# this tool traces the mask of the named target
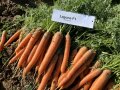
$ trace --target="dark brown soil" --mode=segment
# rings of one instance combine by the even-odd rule
[[[27,7],[25,6],[29,7],[33,7],[31,8],[36,7],[36,5],[34,1],[32,0],[1,0],[0,3],[0,16],[5,16],[14,17],[16,15],[21,15],[25,13],[26,12],[19,7],[17,6],[20,5]]]
[[[25,11],[19,8],[18,8],[17,4],[10,0],[1,0],[0,5],[0,16],[5,17],[14,17],[16,15],[21,15],[25,13]]]
[[[33,80],[35,80],[33,76],[34,73],[30,73],[24,81],[22,78],[22,72],[21,70],[17,70],[16,67],[16,63],[14,63],[8,66],[7,64],[9,60],[10,57],[12,57],[13,52],[15,48],[14,46],[15,42],[14,44],[5,49],[3,53],[2,51],[2,57],[0,57],[0,90],[28,90],[28,88],[30,88],[29,90],[35,90],[31,88],[33,88],[35,84],[34,83],[35,81]]]
[[[17,24],[13,21],[15,17],[15,16],[20,15],[26,14],[25,13],[25,12],[22,8],[12,1],[10,0],[0,0],[0,29],[1,31],[5,30],[9,30],[12,29],[13,30],[13,34],[18,27],[19,29],[22,24],[22,22],[18,22]]]
[[[28,90],[29,87],[29,90],[35,90],[33,88],[35,84],[32,82],[34,82],[33,75],[28,75],[26,80],[23,80],[21,75],[22,75],[21,71],[19,70],[18,69],[16,73],[16,69],[15,66],[16,68],[15,64],[13,65],[12,65],[8,67],[2,68],[3,70],[0,71],[0,90]]]

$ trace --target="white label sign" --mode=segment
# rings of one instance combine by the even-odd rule
[[[90,16],[82,14],[75,13],[63,11],[54,9],[53,12],[52,17],[52,21],[56,21],[57,22],[69,24],[79,26],[90,28],[93,28],[95,19],[95,16]]]

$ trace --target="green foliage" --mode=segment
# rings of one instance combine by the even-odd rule
[[[112,76],[114,76],[115,83],[119,83],[120,81],[120,54],[116,54],[116,55],[106,53],[102,53],[100,56],[100,60],[101,58],[103,63],[102,69],[110,69],[112,72]]]
[[[34,9],[28,8],[28,10],[26,12],[25,18],[24,25],[26,28],[31,29],[39,27],[45,28],[45,26],[43,22],[43,20],[47,18],[48,17],[50,13],[50,9],[47,8],[49,7],[45,4],[41,4],[36,8],[35,9],[33,8]]]
[[[112,7],[111,4],[111,0],[86,0],[86,2],[82,4],[79,8],[79,12],[81,12],[87,14],[94,15],[96,16],[96,20],[94,30],[91,30],[83,28],[82,32],[81,29],[79,30],[81,34],[80,35],[78,36],[76,41],[81,45],[86,45],[90,47],[95,48],[96,50],[108,52],[113,54],[118,53],[119,53],[119,49],[118,48],[120,45],[120,38],[119,40],[120,36],[119,30],[120,26],[120,9],[119,11],[120,6],[119,5]],[[79,38],[79,36],[81,35],[83,36]],[[86,34],[82,35],[84,33]]]
[[[120,4],[112,5],[112,0],[59,0],[55,1],[53,6],[48,6],[48,5],[43,3],[39,4],[37,8],[30,8],[26,9],[26,14],[23,16],[16,19],[17,20],[15,24],[13,22],[12,26],[8,21],[8,25],[5,21],[6,25],[2,28],[8,30],[15,26],[19,25],[19,21],[20,22],[24,21],[23,27],[25,27],[29,33],[33,28],[37,28],[39,27],[45,30],[47,30],[52,31],[52,32],[61,30],[61,31],[65,33],[69,31],[72,37],[72,42],[73,46],[77,45],[82,46],[84,45],[96,50],[97,52],[98,59],[102,60],[102,61],[104,65],[103,67],[111,69],[115,78],[116,83],[119,83],[120,81],[120,67],[119,63],[120,55],[120,48],[119,50],[120,44]],[[51,21],[51,17],[53,9],[57,9],[79,13],[91,15],[94,15],[96,18],[94,29],[89,29],[75,26],[58,23]]]

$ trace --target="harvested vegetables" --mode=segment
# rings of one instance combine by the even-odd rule
[[[32,40],[31,45],[29,45],[30,42],[32,37],[37,30],[35,29],[35,30],[32,36],[31,31],[27,32],[26,37],[27,39],[27,35],[31,35],[26,41],[24,37],[15,50],[16,54],[11,60],[15,62],[18,60],[18,65],[20,61],[21,62],[19,68],[23,65],[24,67],[23,73],[23,77],[27,76],[28,72],[29,72],[37,67],[36,71],[38,70],[37,78],[41,78],[41,80],[37,79],[40,84],[38,90],[42,90],[47,86],[48,82],[51,84],[51,89],[55,79],[56,84],[54,90],[57,88],[64,89],[62,88],[70,89],[74,88],[75,85],[78,85],[78,89],[80,89],[80,87],[83,87],[88,83],[90,82],[91,83],[89,89],[94,90],[92,89],[97,90],[95,86],[97,81],[100,77],[101,76],[102,77],[103,72],[107,70],[111,71],[110,74],[115,76],[116,77],[115,82],[119,84],[120,78],[120,73],[119,68],[120,70],[119,59],[120,59],[119,54],[119,50],[118,52],[116,47],[117,45],[118,48],[119,44],[117,41],[117,39],[115,35],[118,34],[117,31],[111,32],[113,31],[107,31],[108,29],[112,30],[112,28],[110,28],[108,23],[112,21],[112,19],[104,23],[109,27],[106,28],[100,24],[102,22],[101,18],[105,18],[102,11],[98,17],[96,14],[96,8],[98,7],[92,6],[95,3],[92,3],[91,8],[93,8],[93,12],[89,12],[89,8],[88,7],[88,11],[83,9],[88,6],[86,5],[91,6],[89,5],[91,2],[95,2],[91,0],[83,2],[79,0],[74,1],[70,0],[58,0],[52,8],[51,6],[49,10],[47,6],[44,6],[44,9],[42,9],[40,14],[41,14],[42,19],[38,20],[41,21],[36,23],[28,25],[30,24],[25,25],[26,28],[29,27],[29,30],[33,29],[33,27],[36,28],[41,27],[44,32],[44,35],[41,35],[41,40],[38,33],[38,36],[36,40]],[[50,14],[51,10],[56,7],[59,9],[61,9],[76,12],[84,12],[88,14],[89,13],[97,16],[98,18],[95,25],[95,32],[93,31],[85,31],[81,30],[82,31],[78,31],[75,33],[82,33],[74,38],[74,35],[71,35],[72,31],[70,29],[80,30],[81,29],[81,28],[69,25],[61,24],[53,22],[50,19]],[[56,66],[59,59],[57,59],[53,66],[52,68],[51,63],[53,59],[56,54],[57,50],[59,50],[61,49],[60,53],[67,56],[67,57],[65,61],[63,60],[64,67],[65,67],[63,71],[61,65],[59,65],[59,68],[61,68],[61,72],[59,72],[59,77],[57,74],[56,78],[53,72],[57,70],[53,68],[58,67]],[[87,69],[91,70],[91,66],[94,61],[96,60],[95,56],[97,52],[97,58],[100,57],[100,60],[103,62],[101,67],[99,68],[101,69],[97,68],[95,69],[101,72],[95,75],[96,72],[94,71],[86,75],[79,80],[79,83],[76,83],[81,74]],[[80,47],[79,51],[77,51],[76,50],[77,54],[71,58],[70,56],[73,49],[73,43],[77,43],[80,46],[75,46],[78,48]],[[65,39],[65,35],[69,32],[71,39],[71,43],[69,43],[69,47],[65,47],[67,42]],[[115,43],[112,42],[110,37],[105,38],[105,33],[109,35],[113,35],[112,39],[116,38],[116,40],[117,44],[112,47],[110,45]],[[104,81],[105,79],[106,83],[99,83],[100,87],[97,87],[101,90],[102,90],[110,78],[105,77],[103,81]],[[30,55],[32,50],[33,50],[38,40],[40,42],[38,46],[34,52],[33,57]],[[110,0],[104,2],[106,5],[107,3],[106,8],[108,8]],[[106,53],[107,50],[102,49],[106,47],[103,47],[105,46],[110,48],[106,48],[111,52]],[[24,66],[23,63],[24,61],[25,63],[28,59],[27,65]],[[89,78],[89,76],[93,75],[93,79],[91,76],[92,79]],[[66,50],[67,50],[67,55],[66,54],[66,53],[62,53]],[[71,5],[66,5],[67,1]],[[20,58],[24,56],[25,59],[20,60],[22,59]],[[32,18],[30,23],[33,23],[34,19],[33,21]],[[23,48],[22,42],[26,46],[24,47]],[[14,40],[13,40],[8,44],[10,45]],[[21,44],[22,46],[21,45],[18,51],[17,50],[17,49]],[[76,7],[72,7],[72,5],[76,5]],[[46,33],[47,33],[51,34],[47,36]],[[50,82],[51,76],[53,76],[51,81]],[[92,50],[93,48],[96,52],[96,53]],[[29,57],[30,56],[31,60],[28,60]],[[98,10],[99,13],[102,10]],[[20,36],[18,34],[18,37],[14,39],[16,39]],[[113,51],[117,51],[114,54]],[[104,13],[107,14],[106,10]],[[101,38],[105,40],[100,40]],[[104,43],[104,44],[102,47],[102,43]],[[66,7],[61,7],[61,6],[65,6]],[[46,12],[42,11],[46,10]],[[90,48],[92,49],[88,49],[88,47]],[[69,65],[69,61],[70,59],[70,63]],[[44,79],[46,80],[44,83]],[[32,29],[31,27],[33,25]],[[80,86],[78,84],[80,83]],[[36,19],[35,22],[37,21]],[[9,65],[11,64],[10,62]]]
[[[44,90],[47,84],[50,79],[50,77],[53,73],[53,77],[51,81],[51,90],[55,90],[57,88],[63,89],[72,87],[71,90],[76,90],[82,87],[84,87],[84,85],[90,82],[90,84],[89,89],[94,90],[100,88],[100,90],[102,90],[105,86],[110,78],[112,71],[116,71],[115,67],[120,67],[120,65],[115,63],[119,63],[120,61],[116,60],[112,60],[105,64],[104,64],[99,68],[98,69],[99,63],[97,66],[93,66],[92,71],[86,75],[82,77],[79,83],[75,83],[77,78],[87,69],[89,70],[91,64],[95,58],[96,53],[94,50],[90,49],[88,51],[88,48],[84,46],[80,48],[78,52],[75,55],[72,61],[69,62],[72,62],[70,66],[68,66],[64,72],[60,72],[64,58],[63,60],[63,53],[65,48],[60,44],[64,42],[62,41],[63,35],[59,32],[54,33],[53,37],[51,39],[51,35],[53,34],[47,32],[47,30],[42,36],[42,31],[40,30],[41,31],[35,30],[37,31],[34,31],[32,36],[28,43],[23,49],[23,46],[17,54],[9,61],[9,65],[17,61],[18,59],[18,65],[20,61],[21,62],[20,66],[24,65],[24,63],[22,62],[28,62],[24,67],[23,73],[23,77],[25,80],[25,75],[33,68],[35,69],[37,65],[39,65],[38,72],[38,77],[37,75],[38,80],[37,83],[39,82],[40,84],[38,90]],[[21,60],[22,55],[27,51],[25,51],[27,47],[29,47],[32,49],[28,49],[29,52],[33,50],[34,50],[34,53],[30,60],[28,60],[31,55],[30,53],[28,54],[27,55],[26,59],[22,59],[23,61],[21,61]],[[47,41],[46,42],[47,44],[44,43],[43,45],[39,44],[44,41],[44,39],[47,34],[47,33],[50,34]],[[99,82],[100,83],[101,80],[104,75],[106,76],[106,79],[105,76],[103,80],[101,81],[105,82],[98,85],[100,86],[99,87],[95,87],[97,83],[95,82]],[[23,38],[24,39],[20,42],[24,43],[27,41]],[[46,51],[46,47],[41,47],[42,45],[48,46],[47,50]],[[33,43],[32,42],[32,47],[30,47],[31,40],[35,42]],[[110,71],[108,78],[107,78],[106,73],[108,76],[107,71]],[[41,68],[39,72],[39,70],[40,67],[45,69],[41,71]],[[20,44],[19,43],[17,48],[18,48]],[[42,56],[42,52],[43,54],[45,56]],[[30,35],[30,33],[27,35],[26,36]],[[34,47],[36,47],[35,51],[34,48]],[[51,41],[49,44],[49,40]],[[54,51],[52,52],[50,53],[50,51]],[[55,66],[57,67],[55,70]],[[69,57],[67,58],[70,58],[70,54]],[[41,63],[45,63],[46,64],[43,64]],[[55,64],[52,66],[50,65]],[[42,59],[39,58],[42,57]],[[39,79],[40,77],[41,79],[41,80]],[[40,53],[41,50],[41,55]],[[40,63],[40,64],[36,64],[39,63]],[[40,76],[43,75],[42,77]],[[49,78],[46,77],[48,76]],[[74,84],[75,86],[72,85]],[[40,45],[40,49],[39,48]],[[49,62],[48,60],[49,58]],[[99,79],[100,77],[100,81]],[[35,41],[34,40],[35,38]],[[52,56],[51,54],[52,53]]]
[[[0,52],[3,50],[5,41],[6,41],[6,31],[3,31],[0,43]]]
[[[11,35],[11,37],[4,45],[5,47],[9,45],[15,40],[18,38],[19,38],[19,36],[21,32],[19,29],[12,37]]]
[[[61,71],[63,74],[66,70],[68,65],[68,61],[70,52],[71,38],[69,33],[67,33],[65,37],[66,41],[65,39],[65,48],[63,60],[61,67]]]

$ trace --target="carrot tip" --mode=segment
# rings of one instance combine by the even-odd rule
[[[63,85],[62,87],[58,90],[62,90],[63,89]]]
[[[17,69],[19,69],[20,68],[17,64]]]
[[[22,74],[22,78],[25,79],[27,77],[23,75]]]
[[[8,64],[8,67],[11,63],[10,61]]]
[[[22,78],[25,79],[26,77],[26,75],[23,70],[23,73]]]

